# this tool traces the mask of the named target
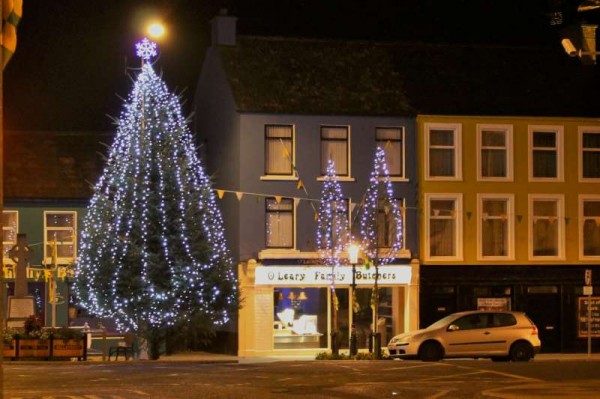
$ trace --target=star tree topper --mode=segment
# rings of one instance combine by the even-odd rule
[[[149,61],[153,57],[157,56],[157,44],[151,41],[147,38],[145,38],[136,44],[136,55],[144,61]]]

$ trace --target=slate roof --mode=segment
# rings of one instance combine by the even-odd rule
[[[103,155],[108,153],[106,146],[112,143],[113,134],[104,132],[6,131],[4,137],[4,197],[6,202],[13,200],[90,200],[92,193],[92,185],[95,184],[101,173],[104,165]]]
[[[469,45],[349,41],[256,37],[240,36],[236,46],[220,46],[219,51],[240,112],[315,114],[391,115],[412,116],[419,114],[456,115],[570,116],[577,117],[591,117],[600,115],[596,99],[600,90],[600,75],[596,66],[583,66],[579,59],[568,58],[558,43],[556,47],[523,47],[473,44]]]

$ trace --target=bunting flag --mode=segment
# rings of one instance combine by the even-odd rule
[[[2,0],[2,29],[0,41],[2,46],[2,55],[3,63],[2,68],[4,69],[10,59],[16,50],[17,38],[17,34],[16,29],[22,15],[22,0]]]
[[[297,189],[299,190],[303,188],[304,186],[304,182],[303,184],[302,180],[299,179],[297,185]]]
[[[225,191],[221,189],[217,189],[216,191],[217,191],[218,198],[221,199],[223,198]]]
[[[244,193],[242,192],[236,192],[235,194],[239,202],[240,200],[241,202],[241,200],[243,197]]]
[[[278,204],[281,203],[282,197],[283,196],[275,196],[275,199]]]

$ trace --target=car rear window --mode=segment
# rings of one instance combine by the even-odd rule
[[[500,327],[516,325],[516,319],[513,314],[507,313],[494,313],[492,319],[492,326],[495,327]]]

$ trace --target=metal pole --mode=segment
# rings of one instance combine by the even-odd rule
[[[0,270],[0,334],[0,386],[4,387],[3,356],[3,341],[4,331],[6,327],[6,320],[4,306],[5,289],[4,282],[4,265],[2,260]],[[0,214],[3,214],[3,160],[4,156],[3,151],[3,75],[3,70],[0,70]],[[3,51],[0,51],[0,68],[3,68],[4,62],[2,55]],[[2,5],[3,1],[0,1],[0,15],[3,15]],[[0,399],[4,398],[3,389],[0,388]],[[3,22],[0,18],[0,32],[3,28]],[[2,223],[0,217],[0,228]]]
[[[591,329],[592,321],[591,313],[592,305],[592,296],[588,294],[587,309],[587,349],[588,359],[592,358],[591,357],[591,349],[592,339],[591,341],[592,327]]]
[[[355,356],[357,353],[357,344],[356,327],[354,317],[355,317],[354,313],[354,309],[355,305],[354,302],[356,299],[355,293],[356,287],[355,275],[356,269],[356,263],[352,263],[352,293],[351,291],[352,299],[352,322],[351,326],[350,347],[350,356]]]

